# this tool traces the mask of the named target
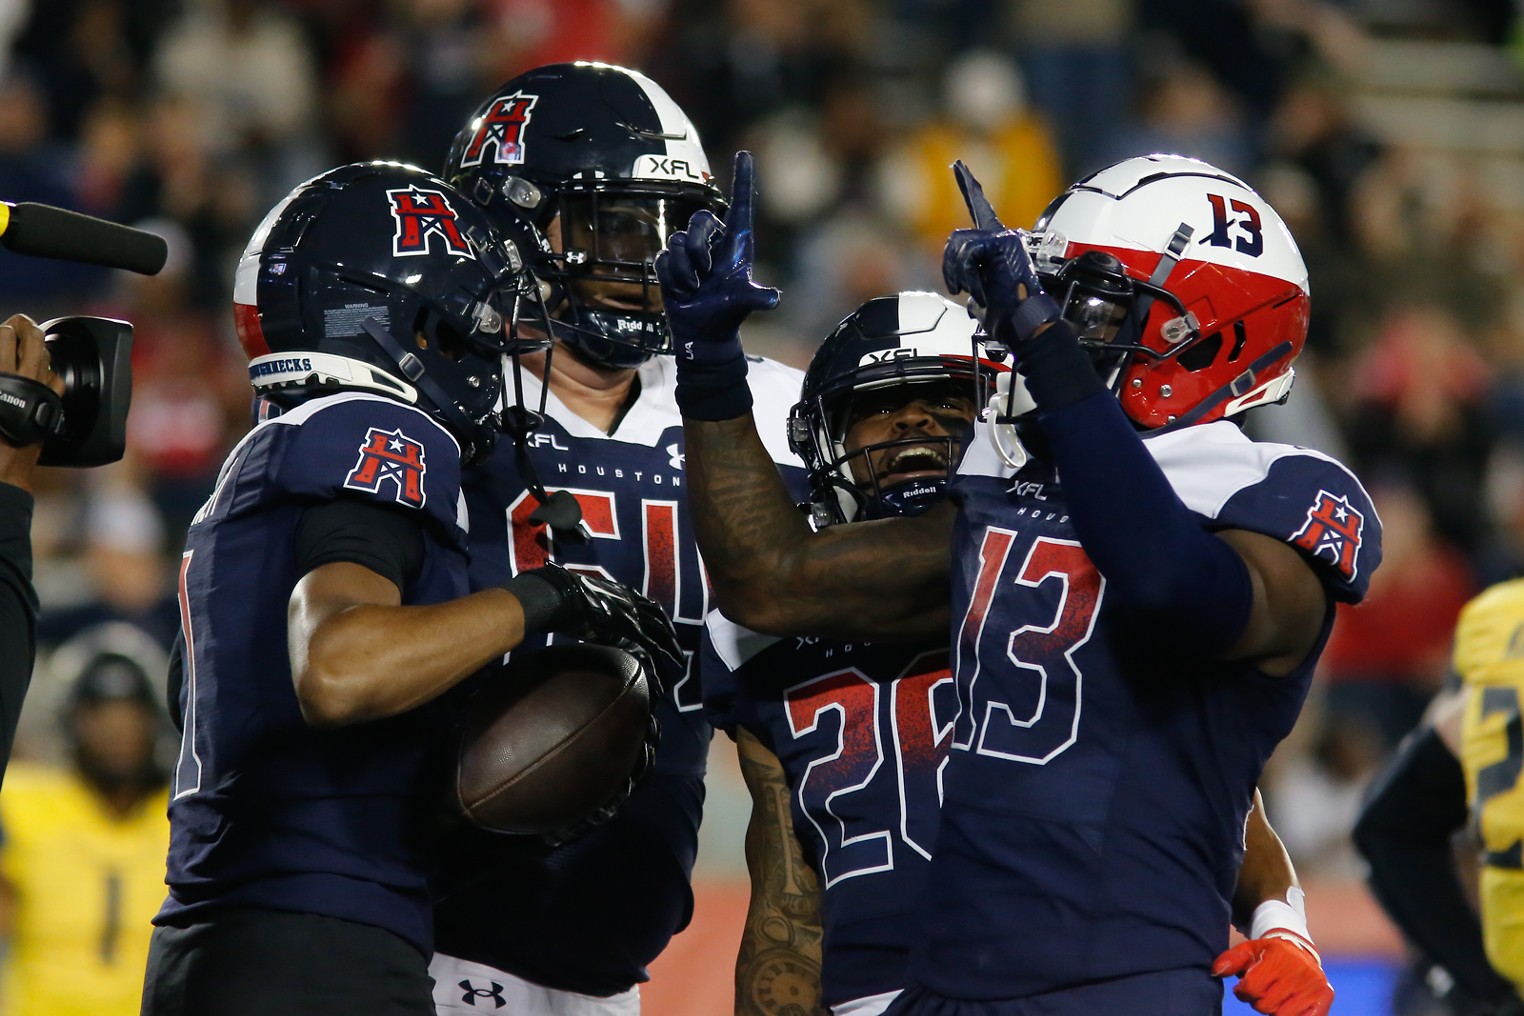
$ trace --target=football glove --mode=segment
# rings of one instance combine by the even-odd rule
[[[694,213],[685,230],[675,231],[654,262],[677,358],[677,400],[684,417],[707,420],[732,419],[750,410],[751,397],[745,381],[746,365],[738,328],[753,311],[774,309],[779,299],[779,290],[758,285],[751,280],[754,254],[753,212],[754,190],[753,156],[748,150],[736,153],[730,203],[725,222],[706,209]]]
[[[525,571],[506,582],[504,586],[518,597],[524,610],[526,631],[560,632],[578,639],[638,652],[637,659],[649,664],[646,670],[660,693],[686,669],[686,658],[680,647],[671,621],[654,601],[619,582],[595,576],[572,572],[558,564],[548,563],[542,567]]]
[[[950,294],[969,293],[971,313],[982,319],[987,335],[996,343],[1012,350],[1032,338],[1040,327],[1061,317],[1061,309],[1044,289],[1027,248],[1025,231],[1007,229],[999,220],[972,174],[961,161],[954,163],[954,171],[975,227],[953,231],[945,245],[942,270],[945,284]]]
[[[1271,1016],[1327,1016],[1334,998],[1334,992],[1323,971],[1318,953],[1310,941],[1291,931],[1277,928],[1270,931],[1263,937],[1244,941],[1218,956],[1211,969],[1212,975],[1218,977],[1233,975],[1239,978],[1233,994],[1259,1012]]]

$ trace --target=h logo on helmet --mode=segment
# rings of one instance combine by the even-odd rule
[[[359,449],[359,460],[346,477],[344,488],[379,494],[385,484],[392,483],[394,499],[399,503],[415,508],[422,508],[426,497],[423,487],[425,468],[422,444],[407,437],[400,430],[386,431],[371,427]]]
[[[1364,519],[1363,514],[1351,506],[1346,496],[1337,497],[1320,489],[1315,505],[1310,508],[1304,525],[1293,537],[1293,543],[1315,557],[1323,557],[1331,562],[1340,574],[1347,580],[1353,580],[1357,572],[1357,557],[1360,546]]]
[[[456,221],[456,212],[442,192],[412,187],[387,191],[391,213],[396,223],[393,245],[393,256],[408,256],[429,254],[435,236],[443,241],[446,253],[475,258],[475,252],[460,231]]]
[[[495,99],[477,125],[474,134],[461,159],[460,169],[480,166],[489,146],[494,149],[493,162],[508,165],[521,164],[525,161],[523,132],[531,117],[531,112],[539,97],[516,92]]]

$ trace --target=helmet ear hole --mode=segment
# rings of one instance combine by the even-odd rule
[[[1215,360],[1223,344],[1222,332],[1213,332],[1179,355],[1178,361],[1181,367],[1188,371],[1196,371],[1210,366]]]

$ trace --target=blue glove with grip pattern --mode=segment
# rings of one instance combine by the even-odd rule
[[[1044,289],[1026,246],[1026,232],[1004,228],[971,172],[960,160],[952,167],[976,228],[955,230],[944,247],[943,278],[950,294],[969,293],[989,337],[1013,351],[1030,339],[1041,326],[1061,317],[1061,309]]]
[[[707,210],[696,211],[685,230],[674,232],[654,263],[677,356],[677,401],[684,417],[701,420],[724,420],[741,416],[751,408],[751,395],[746,383],[746,363],[738,328],[753,311],[774,309],[780,297],[778,290],[753,283],[754,235],[753,231],[754,173],[752,153],[742,150],[736,154],[729,212],[724,222]]]

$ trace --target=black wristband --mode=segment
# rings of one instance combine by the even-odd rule
[[[746,356],[741,355],[713,364],[678,359],[675,398],[683,418],[704,421],[719,421],[737,418],[750,411],[753,403],[751,390],[746,381],[748,369]]]
[[[524,633],[547,631],[564,605],[563,593],[555,584],[533,572],[525,572],[516,575],[503,583],[503,587],[519,600],[524,617]]]
[[[1025,380],[1027,389],[1041,411],[1053,412],[1075,404],[1107,389],[1088,353],[1080,344],[1072,328],[1065,320],[1053,322],[1042,334],[1016,347],[1016,368]]]

